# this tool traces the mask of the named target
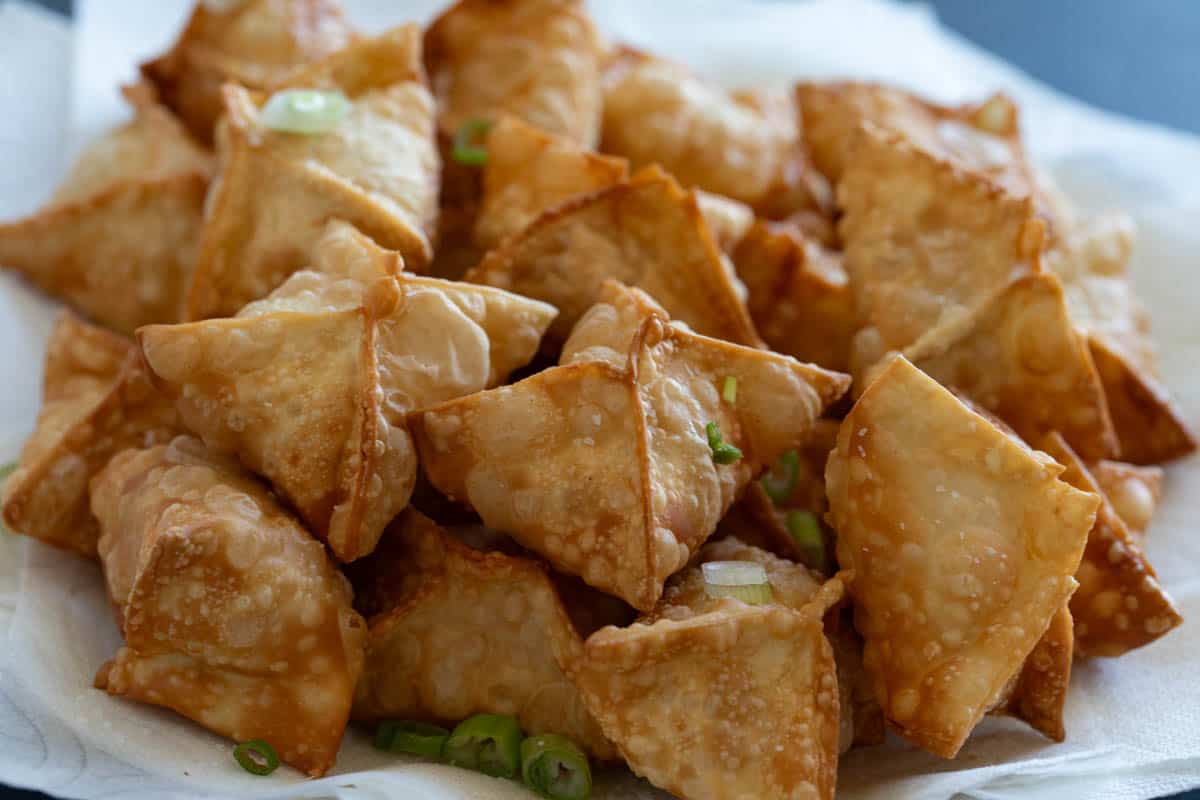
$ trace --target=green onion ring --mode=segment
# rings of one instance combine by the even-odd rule
[[[488,119],[474,118],[464,122],[455,134],[451,156],[454,161],[469,166],[482,166],[487,163],[488,153],[485,147],[477,143],[484,138],[490,129],[492,124]]]
[[[771,499],[777,505],[786,502],[796,487],[799,477],[799,454],[795,449],[784,452],[777,465],[765,474],[760,480],[760,484]]]
[[[785,520],[786,528],[800,549],[803,563],[811,568],[826,574],[829,566],[824,533],[816,514],[810,511],[793,510],[787,513]]]
[[[511,778],[516,776],[520,768],[520,745],[523,738],[519,724],[513,717],[489,714],[478,714],[458,724],[443,746],[443,758],[451,764],[476,770],[495,777]]]
[[[275,771],[280,765],[279,757],[273,747],[267,741],[255,739],[241,743],[235,747],[233,754],[239,765],[249,773],[262,776],[268,775]]]
[[[561,736],[547,733],[528,737],[521,744],[521,771],[524,782],[538,793],[553,800],[584,800],[590,795],[592,784],[590,769],[587,757],[571,740]]]
[[[450,734],[448,730],[439,726],[418,721],[406,721],[390,720],[379,724],[374,744],[377,749],[394,753],[402,753],[440,759],[446,741]]]
[[[742,451],[735,446],[724,442],[719,428],[716,422],[708,422],[705,429],[708,442],[714,463],[724,465],[735,463],[743,457]]]

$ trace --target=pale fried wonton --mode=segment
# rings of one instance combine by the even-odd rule
[[[1087,469],[1099,486],[1115,511],[1131,532],[1141,535],[1145,534],[1162,497],[1164,474],[1162,467],[1136,465],[1104,460],[1088,464]]]

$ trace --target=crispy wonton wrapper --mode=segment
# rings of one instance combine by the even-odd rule
[[[844,421],[827,472],[831,523],[837,531],[837,552],[842,567],[856,573],[848,586],[856,605],[856,623],[865,640],[864,662],[889,722],[906,738],[940,756],[953,757],[984,713],[993,707],[1077,585],[1074,578],[1100,499],[1059,479],[1063,468],[1045,455],[1036,453],[974,412],[902,357],[897,357],[873,381]]]
[[[410,419],[425,471],[438,490],[474,508],[488,526],[506,532],[562,569],[644,611],[653,607],[668,576],[683,567],[709,535],[747,482],[788,448],[796,446],[821,412],[847,390],[848,378],[783,356],[700,336],[670,323],[666,313],[643,293],[609,281],[603,299],[581,320],[564,350],[562,364],[515,384],[455,400],[414,415]],[[725,441],[741,449],[743,457],[733,463],[717,464],[705,433],[709,422],[716,423]],[[736,381],[736,404],[721,400],[728,379]]]
[[[1160,466],[1142,466],[1113,461],[1103,460],[1087,464],[1087,469],[1099,486],[1117,514],[1132,533],[1144,536],[1151,522],[1156,509],[1162,497],[1164,472]]]
[[[207,2],[197,2],[191,16],[176,43],[164,55],[142,65],[142,72],[157,88],[168,105],[199,140],[211,145],[215,124],[222,112],[221,85],[231,81],[253,89],[264,89],[282,79],[296,67],[321,58],[345,47],[354,37],[337,0],[246,0],[236,3],[224,3],[230,8],[220,11]]]
[[[720,195],[693,188],[693,193],[700,211],[716,244],[724,253],[731,253],[743,239],[756,221],[755,212],[745,203]]]
[[[480,712],[515,716],[526,734],[556,733],[570,738],[596,759],[613,760],[615,753],[562,670],[582,652],[582,643],[545,569],[534,561],[497,552],[481,552],[459,541],[420,513],[409,508],[389,528],[376,553],[355,565],[351,576],[357,590],[371,602],[366,663],[357,691],[353,714],[356,720],[371,721],[401,718],[455,722]]]
[[[1065,738],[1063,714],[1070,679],[1074,648],[1073,621],[1068,604],[1064,604],[1052,618],[1049,626],[1012,681],[1003,699],[989,713],[1021,719],[1051,740],[1061,743]]]
[[[386,524],[407,504],[415,481],[416,459],[405,421],[407,411],[494,386],[531,358],[555,312],[548,305],[490,288],[401,274],[400,256],[383,250],[347,224],[334,221],[316,248],[316,271],[299,271],[264,300],[248,305],[234,318],[141,329],[138,339],[157,385],[173,399],[187,425],[217,451],[236,453],[245,466],[268,478],[343,562],[370,553]]]
[[[36,427],[23,448],[17,468],[3,485],[3,522],[8,529],[95,559],[100,528],[88,507],[88,483],[116,452],[132,447],[145,447],[168,440],[181,430],[172,404],[152,387],[130,340],[101,328],[93,327],[64,311],[57,320],[47,345],[41,409]]]
[[[119,614],[126,645],[96,675],[96,686],[116,695],[169,708],[236,742],[261,739],[270,743],[282,761],[317,777],[334,764],[363,662],[365,623],[351,607],[351,589],[319,544],[277,503],[266,487],[229,460],[212,455],[195,439],[181,436],[169,444],[118,454],[92,482],[92,509],[101,524],[100,552],[110,594]]]
[[[465,276],[465,280],[495,286],[549,302],[561,312],[548,333],[551,345],[564,342],[575,323],[598,300],[603,282],[610,278],[645,290],[678,319],[704,335],[753,346],[761,343],[694,197],[658,168],[647,168],[629,180],[563,204],[542,214],[522,232],[508,239]]]
[[[362,39],[326,59],[299,70],[271,89],[312,88],[343,91],[350,99],[350,110],[332,131],[311,136],[273,131],[265,125],[260,112],[268,97],[231,84],[224,91],[227,116],[218,135],[221,170],[212,192],[197,265],[187,299],[187,319],[232,315],[245,304],[264,296],[305,265],[311,250],[329,218],[345,219],[386,247],[401,252],[410,268],[421,269],[432,256],[431,238],[436,224],[440,161],[434,137],[434,107],[421,64],[421,32],[416,25],[404,25],[373,39]]]
[[[438,129],[451,138],[464,124],[476,120],[494,120],[507,112],[548,132],[563,136],[591,149],[599,139],[601,106],[600,73],[602,43],[582,0],[459,0],[431,24],[425,34],[426,63],[438,105]]]
[[[1132,535],[1084,464],[1059,434],[1054,433],[1042,440],[1040,447],[1065,467],[1062,479],[1082,490],[1099,494],[1103,499],[1090,533],[1077,576],[1079,588],[1071,599],[1071,612],[1074,619],[1076,648],[1082,655],[1115,657],[1156,640],[1180,624],[1182,617],[1158,580],[1136,537]]]
[[[14,269],[45,292],[60,298],[99,323],[128,335],[143,324],[178,321],[187,280],[195,255],[205,195],[212,169],[211,157],[200,148],[171,114],[158,104],[149,85],[140,85],[124,90],[135,111],[134,119],[106,135],[86,149],[47,207],[27,219],[0,225],[0,266]]]

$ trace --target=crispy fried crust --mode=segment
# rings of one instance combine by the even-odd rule
[[[1100,499],[1058,479],[1063,469],[971,411],[945,389],[901,357],[894,359],[867,389],[843,423],[826,477],[840,565],[856,573],[848,588],[856,604],[856,623],[865,640],[865,664],[884,712],[900,734],[939,756],[953,757],[984,713],[995,704],[1076,585],[1074,577]]]
[[[483,553],[458,541],[418,512],[409,509],[389,529],[377,553],[355,565],[353,580],[378,610],[370,617],[366,666],[356,694],[354,718],[367,721],[401,718],[458,721],[478,712],[514,715],[527,735],[550,732],[570,737],[595,759],[612,760],[616,753],[584,706],[577,690],[562,670],[579,655],[583,647],[545,569],[533,561],[496,552]]]
[[[1070,607],[1074,622],[1076,649],[1080,655],[1114,657],[1152,642],[1180,624],[1182,619],[1172,600],[1162,587],[1136,538],[1132,536],[1107,499],[1103,500],[1090,533],[1077,576],[1079,588],[1071,599]],[[1066,468],[1062,478],[1078,488],[1104,497],[1102,491],[1081,460],[1057,433],[1046,436],[1039,446]]]
[[[214,731],[237,741],[265,739],[285,763],[318,777],[333,765],[363,662],[364,621],[351,609],[351,590],[323,550],[275,501],[266,488],[232,462],[209,454],[197,440],[181,436],[168,445],[119,453],[92,482],[92,508],[103,529],[99,547],[111,597],[120,614],[126,645],[96,674],[96,686],[116,695],[170,708]]]
[[[1160,466],[1141,466],[1113,461],[1103,460],[1087,464],[1087,469],[1099,486],[1117,514],[1132,533],[1144,536],[1152,520],[1155,511],[1162,497],[1164,472]]]
[[[321,58],[341,49],[354,37],[337,0],[250,0],[236,4],[229,11],[218,11],[198,2],[177,42],[164,54],[141,66],[142,74],[152,82],[168,107],[177,114],[200,141],[212,144],[215,123],[222,112],[221,85],[232,81],[252,89],[264,89],[283,78],[296,67]]]
[[[329,218],[346,219],[385,247],[399,251],[410,268],[420,270],[430,261],[436,220],[440,162],[434,135],[434,105],[421,67],[420,30],[407,24],[373,39],[363,39],[326,59],[291,74],[273,90],[299,86],[341,90],[350,98],[351,110],[332,132],[308,136],[271,131],[261,121],[261,108],[268,97],[231,84],[223,91],[227,116],[218,138],[221,171],[212,192],[195,271],[188,291],[186,317],[192,320],[232,315],[245,304],[266,295],[303,266]]]
[[[471,119],[496,119],[507,112],[548,132],[566,137],[585,147],[593,148],[599,139],[601,95],[600,84],[601,40],[581,0],[460,0],[440,15],[428,28],[425,35],[426,62],[438,105],[438,129],[450,137]]]
[[[1011,693],[1005,701],[991,712],[1021,719],[1051,740],[1060,742],[1065,739],[1063,712],[1070,679],[1074,646],[1073,622],[1068,605],[1064,604],[1051,620],[1046,632],[1029,655],[1013,683]]]
[[[129,339],[87,324],[66,312],[58,318],[47,347],[42,406],[35,429],[23,448],[18,466],[3,486],[3,520],[8,529],[95,559],[99,529],[88,507],[88,482],[114,454],[128,447],[140,447],[166,441],[180,431],[178,417],[168,400],[153,389]]]

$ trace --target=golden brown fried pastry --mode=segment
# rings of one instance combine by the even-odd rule
[[[992,708],[1076,586],[1074,577],[1100,499],[1059,479],[1062,467],[994,426],[900,356],[870,384],[842,425],[827,471],[831,522],[837,532],[837,554],[842,568],[855,571],[848,588],[856,604],[856,625],[865,640],[865,665],[888,720],[906,738],[940,756],[953,757],[984,713]]]
[[[259,738],[271,744],[281,760],[315,777],[324,774],[334,763],[362,666],[365,624],[351,606],[351,586],[329,561],[324,548],[278,505],[266,487],[229,460],[212,455],[195,439],[181,436],[169,444],[119,453],[92,482],[92,508],[103,530],[99,546],[109,590],[120,619],[126,645],[96,674],[96,686],[114,695],[170,708],[215,732],[240,742]]]
[[[632,770],[653,784],[687,800],[833,798],[836,779],[839,731],[839,693],[833,652],[824,634],[823,617],[842,597],[842,580],[834,577],[796,611],[778,603],[754,606],[729,598],[714,600],[692,593],[693,606],[681,605],[625,628],[606,627],[590,637],[572,675],[593,714]],[[681,578],[692,583],[697,567]]]
[[[544,213],[522,232],[508,239],[465,276],[466,280],[506,289],[551,303],[561,312],[548,334],[551,346],[564,342],[572,327],[599,297],[602,283],[610,278],[645,290],[675,317],[702,334],[754,346],[760,341],[693,195],[683,191],[672,178],[656,168],[650,168],[621,183],[561,205]]]
[[[272,481],[316,535],[327,541],[339,559],[347,562],[371,552],[385,525],[409,502],[417,465],[404,417],[407,411],[493,386],[532,357],[555,312],[545,304],[486,287],[399,274],[400,255],[386,252],[349,226],[335,221],[317,246],[316,265],[322,272],[299,271],[267,298],[247,306],[234,318],[141,329],[138,339],[157,385],[173,399],[187,425],[217,451],[236,453],[244,465]]]
[[[491,126],[486,137],[487,162],[483,169],[481,206],[474,230],[475,242],[484,250],[497,246],[508,236],[518,233],[543,212],[577,195],[589,193],[626,180],[629,174],[626,160],[592,152],[570,139],[546,132],[506,114]]]
[[[1038,642],[1013,680],[1003,700],[989,713],[1014,717],[1022,720],[1051,740],[1060,742],[1065,739],[1063,712],[1070,679],[1074,647],[1073,622],[1068,604],[1064,604],[1053,617],[1045,633]]]
[[[476,120],[494,120],[506,112],[548,132],[563,136],[591,149],[599,139],[601,94],[599,73],[603,44],[581,0],[459,0],[432,23],[425,34],[426,60],[434,93],[438,101],[438,126],[443,135],[452,136],[466,123]]]
[[[700,336],[669,322],[667,314],[643,293],[609,282],[604,299],[581,320],[564,350],[562,364],[512,385],[448,402],[410,417],[424,470],[438,490],[474,508],[488,526],[506,532],[562,569],[644,611],[654,606],[667,576],[681,568],[710,534],[746,483],[783,451],[798,444],[819,413],[847,390],[848,378],[786,357]],[[741,456],[718,464],[705,430],[712,422],[725,442],[741,449]],[[728,378],[736,382],[736,403],[721,399]]]
[[[207,2],[197,2],[184,30],[170,50],[142,66],[142,74],[155,85],[167,104],[201,142],[212,143],[214,126],[222,112],[221,85],[230,81],[254,89],[264,89],[282,79],[293,69],[344,48],[354,38],[338,0],[247,0],[237,3],[225,3],[229,8],[220,11]]]
[[[968,315],[938,326],[904,350],[905,356],[916,366],[942,384],[962,392],[1008,424],[1025,440],[1034,442],[1055,429],[1090,459],[1115,455],[1118,445],[1104,391],[1086,342],[1071,322],[1058,279],[1051,273],[1028,274],[1003,287]]]
[[[88,482],[116,452],[132,447],[145,447],[168,440],[181,430],[172,404],[152,387],[130,339],[87,324],[65,311],[58,319],[47,344],[41,410],[33,433],[24,445],[17,468],[3,485],[3,522],[8,529],[93,558],[97,555],[98,526],[88,507]]]
[[[1119,462],[1103,460],[1087,464],[1087,469],[1099,486],[1117,514],[1132,533],[1143,536],[1147,530],[1162,496],[1164,473],[1160,466],[1141,466]]]
[[[1114,657],[1152,642],[1180,624],[1183,620],[1172,600],[1159,582],[1136,537],[1132,535],[1082,461],[1058,434],[1054,433],[1043,439],[1039,446],[1066,468],[1061,478],[1081,490],[1095,493],[1103,499],[1090,533],[1077,576],[1079,587],[1071,599],[1070,607],[1074,622],[1076,648],[1081,655]]]
[[[188,294],[187,319],[232,315],[245,304],[266,295],[306,263],[310,252],[329,218],[346,219],[383,246],[401,252],[410,268],[419,270],[429,262],[436,219],[440,162],[434,138],[434,108],[421,65],[420,28],[407,24],[373,39],[363,39],[322,61],[292,73],[272,90],[308,88],[342,91],[349,99],[349,112],[331,131],[309,135],[274,131],[263,122],[262,107],[269,97],[233,85],[225,88],[226,119],[218,137],[221,171],[213,190],[196,269]]]
[[[97,322],[128,335],[141,325],[179,320],[185,284],[194,259],[204,200],[212,167],[210,158],[168,112],[156,103],[152,90],[143,85],[124,90],[135,109],[135,119],[106,135],[86,149],[47,207],[25,219],[0,225],[0,266],[14,269],[39,288],[68,303]]]
[[[688,187],[695,187],[748,204],[760,215],[779,219],[803,209],[832,210],[830,186],[808,163],[794,103],[786,91],[760,91],[728,92],[704,82],[681,65],[627,48],[611,59],[605,71],[603,151],[628,158],[636,169],[657,163]]]
[[[840,371],[849,371],[851,343],[859,325],[849,281],[840,255],[805,237],[795,224],[759,221],[747,231],[731,254],[738,276],[747,287],[749,311],[758,330],[771,348],[802,360]]]
[[[377,600],[369,618],[366,665],[355,696],[354,718],[367,721],[401,718],[458,721],[479,712],[516,716],[526,734],[553,732],[570,738],[594,758],[611,761],[616,754],[562,670],[582,651],[582,644],[545,569],[533,561],[496,552],[482,552],[460,542],[415,510],[406,510],[388,530],[374,555],[353,567],[357,591]]]
[[[709,229],[711,235],[718,246],[725,253],[732,252],[756,221],[754,211],[746,204],[724,196],[693,188],[692,192],[695,197],[697,205]]]

